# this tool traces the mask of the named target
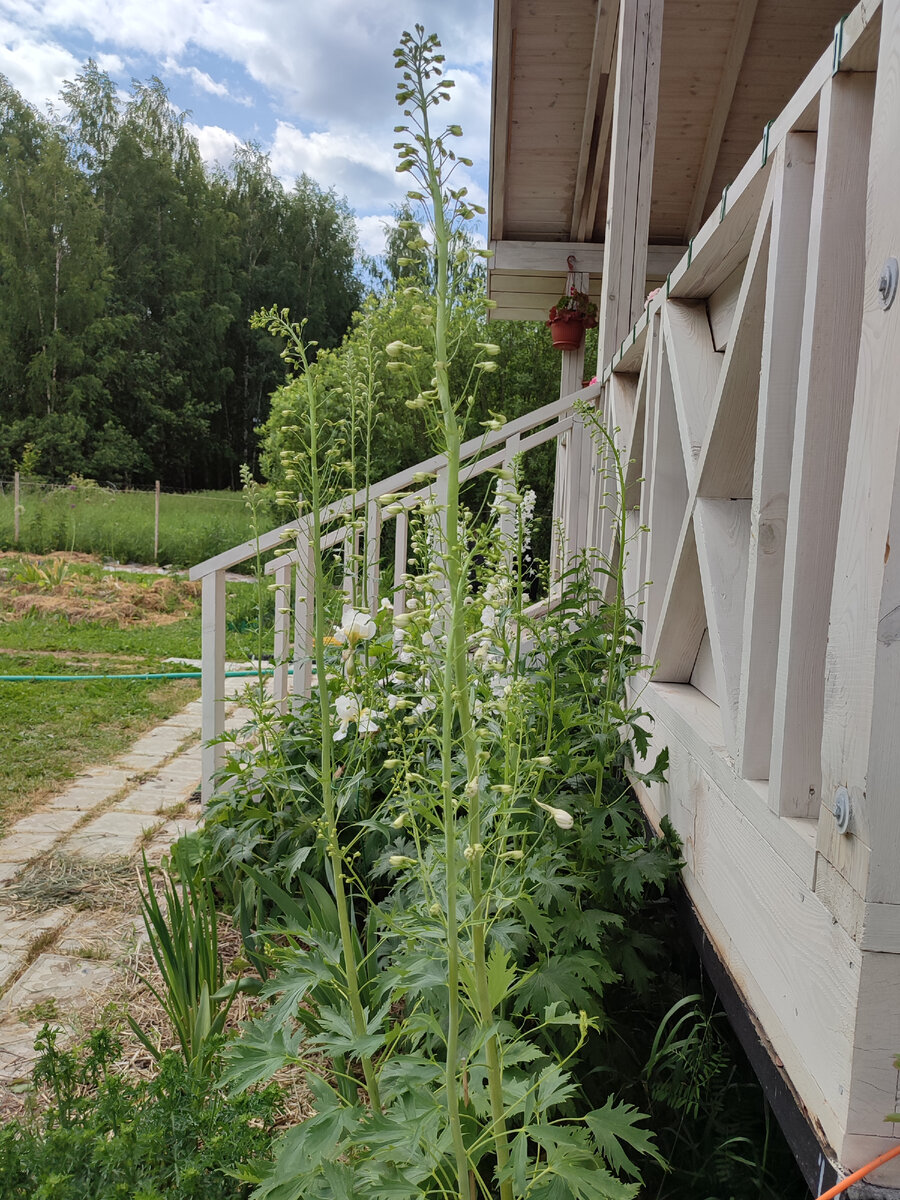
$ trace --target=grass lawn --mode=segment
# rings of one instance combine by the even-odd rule
[[[179,670],[167,657],[200,657],[200,602],[198,585],[168,577],[104,573],[98,564],[57,557],[41,561],[3,555],[0,559],[0,675],[117,674]],[[126,748],[145,730],[167,718],[199,694],[199,680],[148,681],[98,680],[79,682],[0,682],[0,829],[43,798],[58,791],[85,766],[103,763]],[[237,660],[256,653],[257,589],[251,584],[229,584],[227,654]],[[267,591],[263,603],[272,604]]]

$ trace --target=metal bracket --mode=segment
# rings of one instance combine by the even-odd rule
[[[844,786],[839,786],[834,793],[833,813],[838,831],[842,835],[848,832],[851,816],[851,800],[849,790]]]
[[[770,131],[773,124],[773,120],[769,120],[764,127],[762,142],[762,166],[765,166],[767,162],[769,151],[769,141]]]
[[[897,258],[891,257],[885,263],[878,284],[878,290],[881,297],[881,303],[883,310],[888,310],[894,301],[898,288],[898,277],[900,277],[900,271]]]
[[[843,32],[844,24],[847,18],[845,14],[838,22],[835,27],[833,49],[832,76],[838,73],[841,69],[841,65],[843,46]]]

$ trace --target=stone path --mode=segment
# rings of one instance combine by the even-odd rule
[[[196,700],[170,719],[141,737],[129,750],[107,766],[87,769],[64,792],[15,824],[0,842],[0,1089],[15,1085],[27,1077],[35,1057],[32,1043],[46,1020],[76,1021],[79,1013],[97,1009],[105,993],[118,984],[143,935],[135,873],[113,893],[117,907],[79,909],[74,903],[46,909],[15,902],[23,876],[40,879],[40,871],[90,875],[91,868],[118,867],[120,881],[126,860],[139,861],[142,848],[150,861],[157,861],[172,842],[200,824],[200,700]],[[244,723],[249,713],[235,705],[229,714],[228,727]],[[230,697],[235,697],[246,680],[227,680]]]

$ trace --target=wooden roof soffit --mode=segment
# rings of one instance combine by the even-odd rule
[[[722,71],[692,199],[684,236],[690,240],[699,230],[704,215],[708,193],[720,152],[724,132],[757,10],[759,0],[739,0],[735,21]]]
[[[571,225],[571,237],[584,243],[594,226],[598,201],[611,126],[615,75],[612,68],[615,51],[618,22],[618,0],[599,0],[595,24],[588,88],[576,176]],[[602,97],[602,106],[598,109],[598,102]]]

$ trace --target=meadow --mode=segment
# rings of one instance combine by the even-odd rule
[[[155,499],[153,491],[113,490],[76,477],[69,485],[53,486],[31,480],[21,481],[19,541],[15,543],[13,486],[8,480],[0,484],[0,549],[40,555],[56,551],[77,552],[119,562],[154,563],[186,568],[252,537],[245,500],[242,492],[214,491],[187,493],[163,493],[160,500],[158,554],[154,556]],[[280,518],[263,510],[264,528],[274,527]]]

